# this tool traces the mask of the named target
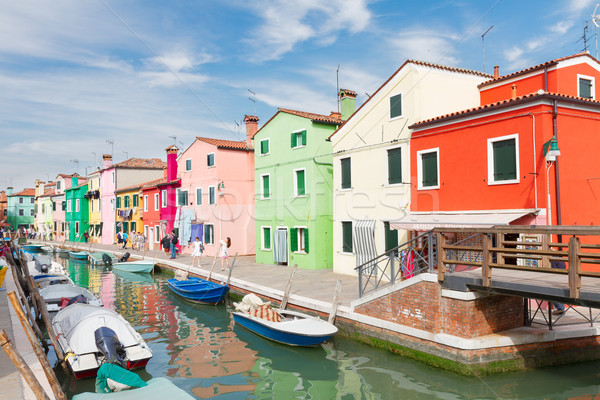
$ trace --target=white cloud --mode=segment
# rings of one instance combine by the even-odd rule
[[[397,58],[397,62],[402,62],[408,59],[412,59],[447,65],[458,65],[458,60],[453,54],[455,53],[454,44],[458,38],[450,34],[443,34],[439,31],[435,30],[419,29],[421,30],[412,30],[401,32],[395,37],[389,40],[390,45],[396,52]]]
[[[555,33],[562,35],[564,35],[567,31],[573,27],[573,21],[558,21],[557,23],[553,25],[548,28],[550,32]]]

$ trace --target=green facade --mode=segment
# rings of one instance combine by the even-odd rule
[[[84,197],[88,191],[88,185],[86,184],[78,186],[74,180],[72,188],[65,190],[65,194],[67,205],[67,209],[65,213],[65,218],[68,229],[68,240],[74,242],[84,242],[83,235],[84,231],[89,231],[89,204],[88,199]]]
[[[256,263],[275,264],[274,256],[278,242],[275,237],[278,231],[285,232],[285,253],[285,260],[280,264],[294,265],[306,269],[329,269],[333,267],[332,224],[332,144],[326,140],[335,130],[338,125],[315,121],[308,118],[283,111],[279,111],[254,137],[255,155],[255,209]]]
[[[9,223],[12,229],[17,230],[21,227],[31,227],[34,223],[34,210],[35,206],[34,202],[35,200],[34,196],[29,196],[21,195],[17,194],[7,196],[7,223]]]

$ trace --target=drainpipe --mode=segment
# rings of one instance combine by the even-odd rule
[[[557,225],[561,225],[561,213],[560,190],[559,167],[559,162],[558,157],[555,162],[555,174],[556,188],[555,186],[556,205]],[[553,100],[553,133],[554,137],[558,140],[557,133],[557,100]],[[562,235],[557,235],[558,241],[560,243],[562,243]]]
[[[532,137],[533,159],[533,164],[534,186],[534,208],[537,209],[538,207],[538,198],[537,179],[538,175],[537,170],[536,146],[536,142],[535,127],[536,127],[535,120],[535,114],[529,114],[532,118]]]
[[[547,92],[548,90],[548,74],[547,76],[548,71],[548,67],[546,65],[544,68],[544,91]]]

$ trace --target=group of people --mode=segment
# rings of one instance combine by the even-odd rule
[[[226,240],[220,240],[220,246],[221,250],[220,254],[221,260],[221,271],[229,270],[228,252],[231,245],[231,241],[230,237],[227,237]],[[201,255],[202,256],[205,249],[204,245],[199,239],[199,237],[196,237],[192,244],[194,247],[192,254],[192,266],[200,266]]]
[[[131,243],[131,249],[141,251],[145,249],[145,244],[147,240],[145,236],[141,233],[133,231],[129,234],[126,232],[117,232],[117,245],[120,246],[122,245],[122,249],[126,249],[127,243]]]

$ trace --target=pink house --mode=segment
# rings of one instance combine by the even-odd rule
[[[247,141],[235,141],[198,137],[181,155],[178,160],[178,169],[182,187],[178,191],[177,202],[179,210],[180,240],[184,253],[191,253],[193,246],[185,246],[189,240],[193,241],[197,235],[205,245],[205,255],[214,256],[219,247],[219,241],[230,237],[232,242],[229,254],[249,255],[255,253],[254,214],[254,157],[251,139],[257,130],[258,118],[253,116],[245,116]]]

